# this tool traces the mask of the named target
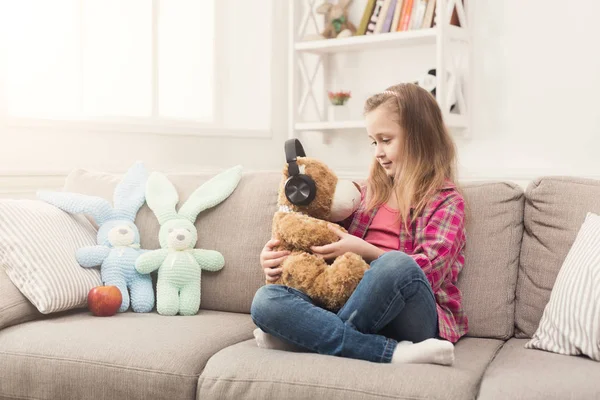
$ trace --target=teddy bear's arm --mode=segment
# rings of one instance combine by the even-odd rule
[[[158,269],[166,258],[168,254],[168,249],[158,249],[141,254],[136,260],[135,267],[137,271],[141,274],[148,274]]]
[[[278,248],[292,250],[300,250],[310,252],[311,246],[320,246],[332,243],[338,241],[339,237],[326,226],[331,223],[329,222],[294,213],[276,213],[273,223],[273,229],[274,237],[280,240],[281,244]]]
[[[106,246],[102,245],[95,245],[81,248],[76,251],[76,259],[79,264],[83,267],[88,268],[95,267],[101,265],[108,256],[110,252],[110,248]]]
[[[212,250],[196,249],[191,250],[193,256],[203,270],[212,271],[217,271],[223,268],[224,264],[224,258],[222,254],[217,251]]]

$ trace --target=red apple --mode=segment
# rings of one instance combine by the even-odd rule
[[[96,316],[111,316],[115,314],[121,306],[122,300],[122,296],[120,290],[115,286],[99,286],[91,289],[88,294],[88,309]]]

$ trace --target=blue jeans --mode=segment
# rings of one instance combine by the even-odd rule
[[[268,284],[262,287],[255,294],[251,308],[251,316],[255,324],[265,332],[313,352],[385,363],[390,362],[398,341],[406,340],[417,342],[438,336],[438,319],[435,298],[431,287],[423,271],[413,259],[402,252],[392,251],[384,254],[373,262],[347,303],[336,314],[314,305],[308,296],[296,289],[281,285]]]

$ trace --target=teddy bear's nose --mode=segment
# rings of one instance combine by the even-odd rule
[[[127,229],[123,228],[121,228],[120,230],[119,228],[119,233],[123,235],[124,235],[128,232]]]
[[[182,234],[178,234],[177,237],[178,240],[181,241],[185,239],[185,236]]]

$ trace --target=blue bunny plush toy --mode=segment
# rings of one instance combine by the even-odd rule
[[[138,211],[145,201],[145,187],[149,175],[142,162],[137,162],[127,172],[114,191],[114,208],[103,198],[75,193],[63,192],[37,191],[38,198],[69,213],[83,213],[92,216],[98,226],[97,245],[78,249],[76,253],[76,259],[81,266],[86,268],[100,266],[101,278],[104,284],[118,287],[122,295],[122,302],[119,312],[128,311],[130,304],[134,312],[149,312],[154,308],[155,299],[151,275],[141,274],[135,269],[135,263],[140,254],[147,250],[140,250],[140,234],[134,222]]]

